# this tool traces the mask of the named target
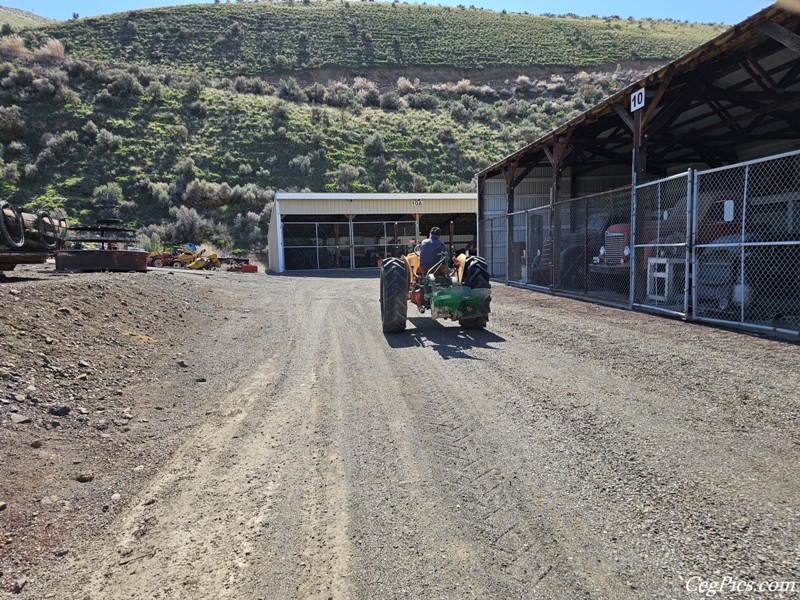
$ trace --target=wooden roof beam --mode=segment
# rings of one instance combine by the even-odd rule
[[[800,36],[778,24],[773,21],[766,21],[759,26],[760,31],[766,35],[782,44],[787,48],[800,55]]]
[[[746,59],[740,62],[741,67],[745,70],[752,80],[754,82],[766,91],[779,91],[780,89],[768,72],[764,70],[758,62],[749,56]]]

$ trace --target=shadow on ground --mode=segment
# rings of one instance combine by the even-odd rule
[[[454,326],[447,326],[440,322],[429,317],[412,317],[407,320],[415,327],[400,333],[384,334],[389,346],[396,349],[414,347],[432,347],[444,359],[458,359],[481,360],[468,354],[469,350],[478,348],[497,349],[493,344],[506,341],[503,337],[497,335],[486,329],[470,330]]]
[[[351,270],[347,269],[339,270],[323,270],[315,271],[311,270],[305,271],[288,271],[279,274],[275,273],[268,273],[269,276],[292,278],[312,278],[335,279],[378,279],[380,276],[380,271],[376,269]]]

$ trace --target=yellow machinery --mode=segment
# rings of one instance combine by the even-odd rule
[[[194,260],[186,265],[189,269],[217,269],[221,268],[221,263],[216,253],[204,254],[206,250],[202,250]]]

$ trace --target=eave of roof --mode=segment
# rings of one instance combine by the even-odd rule
[[[759,33],[759,27],[768,21],[775,21],[779,23],[792,15],[775,5],[772,5],[760,11],[693,50],[658,69],[645,77],[608,97],[600,103],[515,152],[510,154],[477,173],[478,178],[484,178],[489,174],[499,173],[505,165],[514,162],[521,156],[539,151],[548,143],[554,143],[557,137],[581,125],[590,124],[604,117],[615,114],[613,105],[621,102],[633,92],[643,87],[649,87],[664,81],[667,77],[677,73],[687,72],[729,50],[732,45],[741,44],[747,41],[753,36]]]

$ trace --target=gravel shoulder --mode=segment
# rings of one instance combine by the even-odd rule
[[[15,321],[0,337],[0,366],[5,400],[0,409],[0,501],[8,504],[0,514],[0,592],[33,598],[690,598],[683,585],[693,576],[761,581],[798,580],[800,346],[649,315],[627,312],[496,285],[488,330],[471,332],[421,316],[411,306],[409,328],[404,334],[385,335],[380,331],[377,278],[168,274],[55,276],[35,270],[0,284],[0,296]],[[12,423],[11,414],[30,416],[31,423]],[[55,418],[49,409],[64,406],[70,414]]]

